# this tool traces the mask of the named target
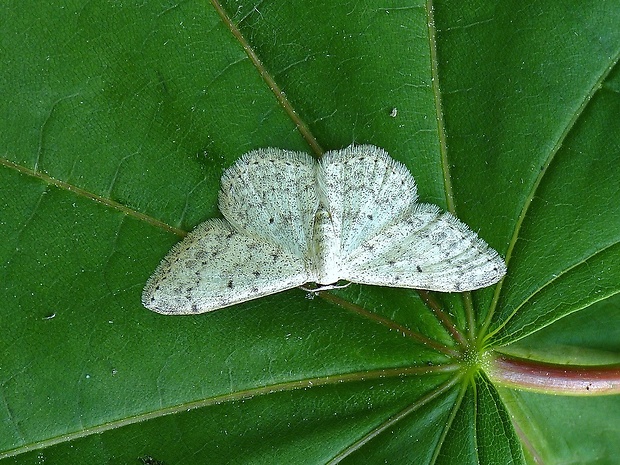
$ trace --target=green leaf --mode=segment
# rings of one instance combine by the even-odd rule
[[[616,396],[587,398],[579,397],[552,396],[522,391],[507,391],[502,390],[501,394],[518,427],[523,438],[525,455],[529,464],[547,463],[578,463],[608,465],[616,465],[620,449],[617,439],[620,434],[620,430],[617,419],[620,414],[620,404]]]
[[[522,463],[522,455],[520,445],[507,412],[495,389],[484,376],[478,376],[475,383],[467,387],[455,416],[453,424],[447,434],[436,464],[458,464],[515,463]]]
[[[165,463],[525,463],[563,463],[575,457],[581,463],[612,463],[616,455],[618,396],[568,399],[498,387],[484,374],[486,355],[494,351],[557,364],[618,364],[618,318],[620,283],[620,120],[620,5],[611,0],[584,7],[581,2],[387,2],[213,2],[9,2],[0,7],[0,233],[0,448],[0,463],[144,463],[148,458]],[[201,221],[218,216],[217,194],[221,172],[243,153],[266,145],[316,153],[353,143],[373,143],[407,165],[415,176],[421,200],[453,211],[508,260],[508,275],[500,285],[470,294],[443,294],[355,285],[307,299],[304,291],[292,290],[205,315],[174,318],[151,313],[140,305],[142,286],[171,246]]]
[[[620,450],[617,438],[620,433],[617,419],[620,414],[620,403],[617,396],[588,398],[557,396],[511,390],[499,389],[502,397],[524,441],[524,452],[530,463],[578,463],[615,464]],[[620,359],[620,294],[573,314],[505,348],[515,354],[537,360],[543,359],[561,364],[601,364],[618,363]]]
[[[584,310],[572,314],[524,338],[513,344],[502,348],[502,351],[524,358],[546,361],[561,364],[588,365],[599,365],[620,363],[620,293],[610,298],[592,305]]]

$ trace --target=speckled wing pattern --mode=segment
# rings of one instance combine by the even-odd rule
[[[359,248],[361,244],[377,234],[387,226],[399,221],[407,215],[417,198],[415,181],[406,168],[394,160],[382,149],[368,145],[360,145],[326,153],[321,161],[317,179],[320,199],[330,215],[335,236],[332,240],[339,242],[340,255],[344,258]]]
[[[309,259],[312,242],[314,219],[317,209],[316,174],[316,161],[306,153],[269,148],[256,150],[243,155],[236,163],[223,174],[219,198],[220,210],[226,219],[239,231],[279,245],[302,259]]]
[[[326,153],[320,163],[304,153],[275,149],[261,149],[247,153],[223,174],[219,200],[220,209],[225,219],[212,219],[201,224],[169,252],[145,286],[141,300],[148,309],[165,314],[187,314],[202,313],[292,288],[320,278],[351,281],[357,283],[452,292],[477,289],[498,282],[507,270],[502,258],[463,223],[449,213],[442,213],[437,206],[417,203],[416,183],[405,166],[394,160],[382,149],[368,144]]]
[[[438,207],[428,204],[416,204],[408,217],[386,228],[380,233],[364,242],[351,254],[343,258],[344,268],[342,278],[356,283],[421,289],[445,292],[459,292],[478,289],[493,284],[503,277],[507,269],[501,257],[463,223],[449,213],[441,213]]]
[[[437,206],[417,203],[415,180],[405,166],[394,160],[383,150],[374,146],[362,145],[328,153],[322,160],[318,177],[320,196],[331,215],[337,237],[331,239],[340,241],[340,279],[357,283],[452,292],[472,290],[487,286],[501,279],[506,270],[502,258],[463,223],[449,213],[441,213]]]
[[[310,280],[308,272],[313,225],[317,201],[315,185],[315,162],[308,154],[272,149],[261,149],[246,154],[224,173],[219,196],[220,209],[226,220],[208,220],[200,225],[170,251],[145,286],[142,299],[144,305],[155,312],[168,314],[185,314],[202,313],[278,292],[302,285]]]
[[[142,298],[144,306],[158,313],[175,315],[202,313],[300,286],[309,280],[303,260],[278,245],[264,241],[257,241],[254,237],[238,232],[226,220],[212,219],[202,223],[183,240],[175,245],[146,284]]]

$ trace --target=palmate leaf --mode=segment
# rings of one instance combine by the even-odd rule
[[[387,2],[202,2],[7,3],[0,8],[0,148],[0,280],[0,463],[402,463],[473,464],[545,462],[615,463],[619,397],[557,397],[500,386],[486,362],[500,353],[561,364],[617,364],[620,218],[620,70],[620,5],[615,1],[583,2]],[[356,285],[309,299],[298,289],[205,315],[177,318],[154,314],[140,306],[141,287],[171,246],[200,221],[217,216],[216,199],[221,172],[245,151],[266,146],[313,152],[347,146],[352,142],[377,144],[407,165],[416,178],[421,199],[453,211],[507,259],[509,273],[500,285],[470,294],[445,295]]]

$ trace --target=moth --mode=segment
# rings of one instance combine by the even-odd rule
[[[141,298],[144,306],[156,312],[166,314],[193,314],[207,312],[300,286],[312,282],[325,287],[343,281],[362,284],[453,292],[473,290],[495,284],[506,274],[504,260],[467,226],[450,213],[442,212],[437,206],[418,202],[416,182],[405,166],[391,158],[383,149],[370,145],[358,145],[328,152],[318,161],[305,153],[273,148],[255,150],[244,155],[222,175],[219,206],[224,219],[210,219],[199,225],[169,252],[146,284]]]

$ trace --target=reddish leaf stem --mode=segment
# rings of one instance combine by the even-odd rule
[[[501,354],[494,354],[486,358],[484,367],[489,379],[498,384],[513,388],[535,391],[543,393],[581,396],[590,395],[601,395],[620,394],[620,364],[606,365],[573,365],[555,364],[519,358]]]

